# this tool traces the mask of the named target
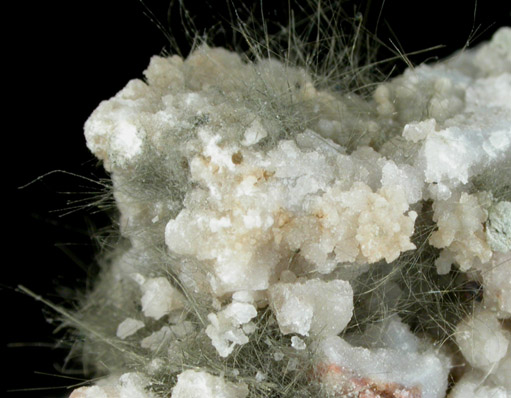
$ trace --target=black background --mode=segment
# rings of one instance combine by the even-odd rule
[[[68,201],[86,197],[84,191],[98,190],[95,184],[60,173],[53,174],[23,189],[19,187],[48,172],[62,170],[97,179],[106,176],[86,148],[82,132],[83,123],[99,102],[112,96],[130,79],[140,77],[151,55],[160,53],[167,45],[165,35],[147,15],[148,8],[163,25],[167,26],[168,1],[145,1],[145,6],[138,0],[20,2],[4,9],[4,68],[4,99],[8,107],[3,117],[3,174],[8,181],[4,196],[3,248],[0,329],[3,335],[0,357],[5,367],[0,373],[8,397],[64,397],[70,393],[65,387],[74,384],[75,380],[57,377],[68,351],[67,344],[57,344],[63,333],[52,333],[58,324],[47,322],[55,317],[44,305],[15,290],[19,283],[58,304],[69,302],[77,289],[83,290],[91,273],[96,246],[90,235],[109,222],[107,217],[84,210],[67,215]],[[442,49],[411,58],[414,63],[445,56],[462,47],[470,40],[472,45],[488,39],[501,26],[510,24],[511,7],[507,1],[473,1],[375,0],[371,2],[346,2],[346,12],[352,15],[355,4],[365,15],[368,29],[374,31],[379,17],[377,36],[384,43],[392,47],[391,40],[406,53],[444,44]],[[185,1],[200,31],[219,20],[218,14],[227,15],[226,1]],[[286,21],[287,1],[263,1],[264,15]],[[179,15],[173,12],[169,22],[179,43],[185,48],[186,38],[181,29]],[[35,391],[10,391],[25,388],[43,388]],[[83,192],[79,194],[61,194],[62,191]],[[395,65],[402,70],[404,62],[400,61]],[[389,54],[381,51],[382,58]]]

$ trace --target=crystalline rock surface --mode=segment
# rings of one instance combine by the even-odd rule
[[[450,398],[487,397],[511,397],[511,337],[508,320],[511,316],[511,203],[492,190],[492,185],[477,185],[495,170],[504,170],[498,179],[510,181],[511,143],[511,28],[503,28],[486,44],[434,65],[421,65],[377,87],[371,98],[362,99],[317,89],[307,72],[270,59],[248,64],[236,54],[221,48],[199,47],[186,58],[153,56],[142,80],[131,80],[118,94],[100,104],[85,124],[87,146],[111,175],[114,197],[120,213],[119,225],[125,244],[115,254],[105,283],[111,283],[113,299],[124,305],[116,284],[132,285],[130,297],[139,301],[138,313],[119,318],[113,332],[119,340],[134,342],[150,356],[190,336],[205,336],[219,362],[251,342],[269,311],[292,351],[312,352],[314,379],[329,397],[443,398],[447,395],[448,376],[456,362],[464,362],[462,374],[448,393]],[[435,227],[424,243],[438,254],[435,263],[439,276],[459,271],[482,283],[484,298],[475,311],[459,322],[454,338],[459,350],[457,356],[414,332],[396,316],[365,328],[356,339],[343,332],[354,317],[353,280],[378,267],[392,267],[395,260],[419,249],[412,239],[422,212],[428,211]],[[172,388],[172,398],[245,398],[251,393],[246,382],[192,367],[179,372]],[[110,377],[94,386],[75,389],[72,398],[158,398],[144,371]],[[210,306],[202,328],[189,321],[189,295],[201,296]],[[154,251],[168,259],[168,272],[152,263]],[[275,361],[285,361],[285,354],[275,353]],[[256,379],[263,383],[266,376],[259,372]]]

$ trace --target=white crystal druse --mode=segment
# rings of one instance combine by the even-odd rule
[[[187,58],[153,56],[142,80],[132,80],[115,97],[101,103],[85,124],[86,144],[111,175],[122,240],[109,256],[109,266],[90,298],[106,305],[83,315],[84,319],[108,318],[111,324],[88,338],[94,353],[103,345],[95,337],[105,335],[116,362],[114,376],[98,385],[75,390],[71,397],[223,397],[302,396],[316,387],[317,396],[420,398],[511,396],[511,334],[509,324],[511,309],[511,28],[503,28],[486,44],[434,65],[421,65],[377,87],[369,99],[319,88],[307,71],[269,58],[251,62],[228,50],[200,45]],[[453,290],[454,286],[478,286],[477,292]],[[448,379],[455,363],[464,363],[455,378]],[[293,380],[295,387],[277,389],[282,380]],[[441,312],[451,302],[447,316]],[[431,323],[420,323],[428,315]]]

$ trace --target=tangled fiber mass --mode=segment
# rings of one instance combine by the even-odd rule
[[[240,27],[250,51],[242,53],[198,43],[187,57],[169,54],[152,57],[142,80],[132,80],[114,97],[101,103],[85,123],[87,146],[111,175],[111,193],[118,209],[118,236],[101,258],[102,270],[95,285],[68,323],[79,329],[84,357],[105,378],[71,392],[71,398],[196,398],[295,397],[424,398],[511,397],[511,47],[511,28],[501,28],[487,44],[460,52],[443,61],[407,69],[402,75],[355,92],[349,86],[365,84],[364,69],[348,64],[354,59],[348,43],[329,44],[336,58],[321,46],[322,67],[312,61],[308,46],[293,46],[284,57],[275,55],[267,41],[258,42]],[[291,34],[288,44],[299,39]]]

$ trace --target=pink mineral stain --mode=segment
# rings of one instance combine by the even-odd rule
[[[321,364],[317,366],[315,374],[316,378],[337,397],[356,398],[422,398],[421,390],[418,386],[410,387],[406,387],[400,384],[392,382],[386,382],[363,377],[358,377],[354,372],[347,368],[334,364]]]

